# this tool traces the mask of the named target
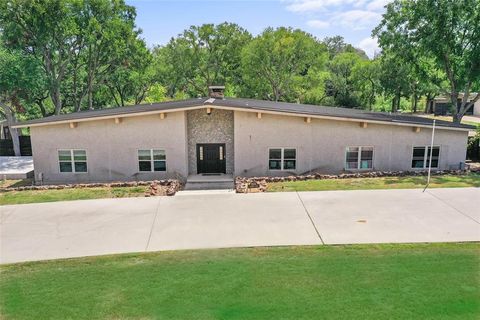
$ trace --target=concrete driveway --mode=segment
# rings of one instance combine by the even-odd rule
[[[90,200],[7,206],[0,207],[0,263],[5,263],[119,253],[182,249],[261,246],[369,243],[431,242],[480,241],[480,211],[478,207],[480,188],[465,188],[461,189],[435,189],[423,193],[419,190],[334,191],[320,192],[302,192],[254,194],[216,193],[185,193],[172,197],[135,198]]]

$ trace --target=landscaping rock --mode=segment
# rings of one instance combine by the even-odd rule
[[[262,192],[266,191],[268,183],[278,182],[293,181],[318,180],[331,179],[369,178],[388,177],[419,176],[425,176],[429,173],[426,171],[370,171],[372,172],[350,173],[343,173],[336,175],[315,173],[313,174],[293,176],[292,175],[284,177],[235,177],[235,187],[237,193],[241,193]],[[464,170],[440,170],[431,172],[431,176],[448,175],[463,175],[469,172]]]
[[[123,182],[101,183],[84,183],[56,185],[27,186],[17,187],[11,187],[2,189],[2,191],[14,191],[37,190],[50,190],[73,189],[87,188],[110,187],[125,187],[148,186],[145,196],[155,196],[160,195],[173,196],[180,188],[181,184],[179,180],[173,179],[169,179],[167,180],[141,181]]]

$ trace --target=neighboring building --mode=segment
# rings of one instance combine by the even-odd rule
[[[30,127],[36,180],[46,183],[133,180],[146,180],[168,178],[185,178],[190,175],[223,173],[244,176],[271,176],[301,174],[314,171],[327,173],[352,172],[371,170],[425,170],[428,166],[429,148],[432,131],[432,119],[418,117],[340,108],[244,99],[223,98],[216,92],[217,98],[206,98],[88,111],[55,116],[19,123],[14,127]],[[464,165],[469,126],[437,120],[432,162],[432,167],[436,169],[460,168]]]
[[[437,97],[430,101],[429,100],[428,113],[433,113],[436,115],[444,115],[451,114],[451,102],[450,97]],[[480,99],[465,113],[468,115],[480,116]],[[462,92],[459,96],[458,104],[457,107],[459,107],[463,98]],[[477,94],[471,94],[469,98],[471,102]]]
[[[0,120],[0,157],[10,156],[14,156],[14,152],[13,143],[10,130],[6,120]],[[30,137],[27,135],[23,135],[21,130],[18,130],[19,139],[20,145],[20,150],[21,156],[32,156],[30,142]]]

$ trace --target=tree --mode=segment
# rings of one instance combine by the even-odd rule
[[[298,86],[298,81],[300,76],[305,76],[311,68],[323,69],[327,56],[326,47],[310,35],[298,29],[284,28],[282,27],[275,30],[272,28],[268,28],[248,44],[242,51],[242,69],[244,73],[244,77],[245,85],[244,90],[249,92],[251,96],[264,98],[270,100],[278,101],[283,100],[293,100],[299,95],[295,90]]]
[[[391,113],[396,113],[400,108],[401,97],[408,97],[410,93],[409,89],[410,87],[409,68],[402,60],[392,53],[382,52],[380,59],[381,70],[380,75],[380,81],[382,88],[383,94],[388,97],[392,97]]]
[[[2,37],[7,47],[19,50],[34,57],[41,63],[48,82],[48,92],[54,107],[54,113],[58,115],[67,104],[73,106],[74,110],[79,111],[85,104],[89,109],[93,108],[93,98],[94,92],[104,81],[106,77],[125,61],[124,54],[128,52],[128,47],[137,40],[140,32],[135,28],[135,9],[125,4],[123,0],[35,0],[29,1],[12,0],[0,2],[0,27],[3,31]]]
[[[169,71],[171,72],[169,78],[175,83],[182,86],[192,96],[201,95],[206,96],[208,93],[208,86],[217,84],[236,85],[240,83],[241,79],[240,68],[240,55],[242,48],[251,40],[251,35],[247,31],[236,24],[226,22],[218,25],[206,24],[199,26],[192,26],[177,37],[171,39],[167,46],[157,50],[157,57],[163,58],[162,65],[170,65]]]
[[[377,95],[381,90],[380,77],[381,69],[380,61],[377,59],[373,60],[360,60],[353,66],[351,78],[352,76],[353,87],[355,92],[359,99],[361,105],[371,111],[376,99]]]
[[[470,93],[480,88],[480,0],[397,0],[387,5],[387,11],[378,27],[374,30],[373,34],[378,36],[380,45],[383,50],[416,52],[424,57],[433,58],[437,67],[443,69],[449,84],[449,93],[452,105],[453,118],[455,122],[460,122],[466,111],[473,106],[474,102],[480,99],[480,93],[475,94],[473,101],[469,101]],[[457,103],[460,91],[465,93],[457,108]]]
[[[368,59],[368,57],[364,51],[353,46],[352,45],[345,42],[343,37],[338,35],[336,36],[330,37],[326,37],[323,41],[323,42],[326,46],[328,50],[330,59],[341,53],[349,52],[350,53],[356,53],[361,57],[365,59]]]
[[[354,81],[352,77],[354,68],[357,64],[361,63],[362,59],[357,53],[346,52],[336,55],[329,63],[328,68],[330,72],[329,87],[330,94],[334,97],[335,105],[347,107],[357,107],[359,103],[358,102],[355,95]]]
[[[40,65],[33,59],[18,51],[9,50],[0,45],[0,113],[6,118],[12,138],[15,156],[20,156],[20,147],[18,133],[17,129],[11,127],[17,121],[17,114],[25,111],[24,107],[22,102],[28,101],[35,92],[42,91],[45,85]]]
[[[145,99],[147,92],[154,83],[154,77],[155,73],[152,64],[152,56],[150,52],[147,48],[143,40],[139,39],[131,43],[133,44],[126,49],[123,60],[119,65],[114,68],[112,72],[105,77],[104,84],[108,89],[108,91],[116,106],[123,106],[127,103],[139,104]]]

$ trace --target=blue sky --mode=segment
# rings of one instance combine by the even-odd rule
[[[327,36],[342,35],[347,42],[366,51],[370,57],[377,49],[376,40],[371,38],[371,30],[378,24],[384,11],[384,7],[388,0],[222,0],[176,0],[127,0],[128,4],[135,6],[137,10],[137,26],[143,30],[143,35],[149,46],[167,43],[171,37],[176,36],[191,25],[198,25],[206,23],[220,23],[225,21],[237,23],[255,35],[259,34],[267,27],[289,26],[302,29],[321,39]]]

